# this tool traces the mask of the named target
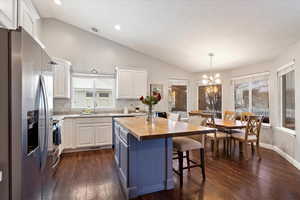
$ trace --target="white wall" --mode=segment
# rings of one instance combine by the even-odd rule
[[[85,31],[73,26],[54,19],[42,19],[42,41],[45,45],[50,56],[62,58],[71,61],[72,65],[72,70],[75,72],[90,72],[91,68],[95,68],[102,73],[113,73],[116,66],[121,66],[138,67],[146,69],[148,72],[149,83],[159,83],[164,84],[164,97],[167,93],[168,79],[176,78],[177,79],[191,79],[192,74],[188,73],[181,69],[163,62],[157,59],[148,56],[114,42]],[[70,112],[70,102],[65,100],[55,100],[55,111]],[[165,97],[155,108],[156,110],[167,111],[167,102]],[[135,104],[139,103],[136,101],[126,101],[117,101],[117,109],[120,109],[126,105]],[[191,98],[190,101],[189,105],[192,105]]]

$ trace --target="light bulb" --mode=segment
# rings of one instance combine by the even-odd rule
[[[205,86],[208,82],[208,80],[204,79],[203,81],[202,79],[202,82]]]
[[[205,73],[202,77],[204,79],[208,79],[208,77]]]
[[[219,78],[215,80],[215,82],[216,84],[220,84],[221,82],[221,78],[220,80]]]
[[[215,78],[219,78],[220,76],[220,74],[218,72],[216,75],[215,73]]]
[[[62,4],[61,0],[54,0],[55,4],[59,5],[63,5]]]

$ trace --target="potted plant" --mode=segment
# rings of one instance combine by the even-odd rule
[[[144,104],[148,106],[147,121],[151,121],[152,120],[153,112],[153,105],[155,105],[161,100],[161,96],[160,93],[153,93],[153,95],[147,96],[146,97],[142,96],[140,97],[140,101]]]

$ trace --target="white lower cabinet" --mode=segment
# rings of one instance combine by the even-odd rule
[[[62,125],[62,145],[63,149],[70,149],[74,148],[74,140],[75,142],[73,127],[73,119],[64,119]]]
[[[64,120],[63,124],[62,133],[62,145],[64,149],[73,149],[85,147],[95,147],[99,146],[112,145],[112,118],[81,118],[73,119],[69,118]]]
[[[77,138],[76,143],[76,147],[85,147],[94,146],[95,142],[95,130],[96,128],[94,124],[76,124],[76,134]]]
[[[95,144],[98,145],[108,145],[112,144],[112,127],[111,123],[109,124],[97,124],[95,127]]]

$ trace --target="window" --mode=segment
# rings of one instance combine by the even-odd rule
[[[222,118],[222,85],[212,85],[210,86],[202,85],[198,87],[198,109],[204,111],[216,111],[216,114],[218,118]]]
[[[249,83],[247,82],[245,83],[239,83],[235,84],[234,88],[235,104],[235,108],[236,112],[240,112],[238,113],[244,112],[248,112],[249,110]]]
[[[294,65],[290,66],[278,72],[279,77],[280,99],[280,104],[281,127],[287,128],[288,129],[295,130],[295,72]]]
[[[251,112],[256,115],[260,115],[264,116],[263,123],[269,123],[269,78],[268,73],[263,73],[265,74],[260,74],[243,77],[234,80],[234,94],[235,110],[237,113],[246,112]]]
[[[169,111],[175,113],[179,113],[182,119],[187,117],[187,81],[183,80],[169,80],[168,102]]]
[[[109,108],[114,107],[114,96],[115,80],[113,77],[91,76],[72,76],[72,90],[73,88],[72,97],[72,108],[89,108],[93,109],[104,108]]]

